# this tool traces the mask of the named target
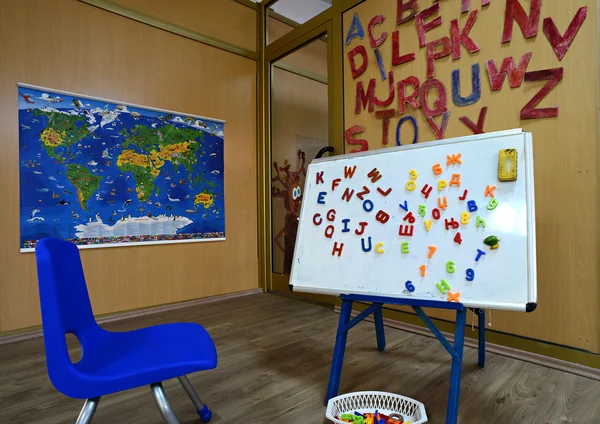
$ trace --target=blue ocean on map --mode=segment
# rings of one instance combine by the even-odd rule
[[[225,238],[224,183],[224,123],[210,119],[131,106],[123,103],[110,102],[48,90],[19,86],[20,211],[21,249],[32,249],[38,240],[48,237],[70,240],[78,244],[103,244],[218,239]]]

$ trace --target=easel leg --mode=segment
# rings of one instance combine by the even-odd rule
[[[463,309],[456,312],[456,322],[454,342],[454,349],[457,355],[457,359],[453,359],[451,371],[449,396],[446,420],[446,424],[457,424],[460,389],[460,386],[462,367],[464,340],[467,310]]]
[[[478,362],[480,367],[484,369],[486,358],[486,354],[485,347],[486,343],[485,332],[485,309],[478,309],[478,316],[479,338],[478,351],[479,357]]]
[[[383,322],[382,309],[382,304],[376,304],[377,306],[374,311],[374,319],[376,331],[377,345],[379,351],[384,351],[386,346],[385,333]]]
[[[326,399],[327,402],[338,394],[340,380],[343,362],[347,339],[348,331],[343,329],[350,320],[353,301],[343,299],[340,314],[335,346],[330,374]]]

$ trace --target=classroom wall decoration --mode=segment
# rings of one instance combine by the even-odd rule
[[[527,91],[528,100],[510,112],[520,120],[541,119],[557,119],[560,115],[560,103],[544,106],[548,96],[565,77],[575,78],[576,67],[565,68],[563,61],[586,20],[589,8],[582,3],[567,28],[558,29],[552,16],[543,15],[542,0],[465,0],[440,2],[429,0],[403,0],[391,1],[369,0],[345,15],[345,135],[348,151],[358,152],[389,145],[403,145],[436,139],[445,139],[449,126],[464,126],[465,134],[479,134],[489,131],[485,120],[496,111],[492,106],[494,93],[503,90]],[[555,54],[554,66],[539,69],[531,62],[534,51],[510,49],[514,37],[532,40],[528,47],[532,49],[551,48]],[[504,13],[494,15],[503,24],[500,32],[482,31],[482,14],[505,7]],[[470,105],[478,105],[478,114],[466,114],[460,109]],[[492,39],[496,49],[482,50],[483,36],[487,46]],[[446,65],[442,71],[438,70],[439,64]]]
[[[299,214],[302,201],[302,188],[306,172],[306,154],[302,151],[298,149],[297,156],[297,163],[295,171],[291,169],[292,164],[286,159],[281,167],[277,162],[273,162],[274,172],[272,179],[272,196],[274,199],[282,199],[285,209],[284,227],[276,233],[274,237],[274,244],[284,253],[283,264],[283,273],[289,275],[291,270],[298,227]]]
[[[224,178],[224,121],[144,107],[22,84],[18,88],[20,175],[20,203],[21,251],[32,251],[37,241],[45,237],[54,237],[68,240],[85,247],[117,246],[138,244],[220,240],[225,239]]]
[[[418,299],[428,301],[462,303],[466,306],[509,310],[532,311],[537,307],[532,134],[512,130],[358,154],[351,154],[313,161],[309,166],[291,279],[294,291],[324,294],[361,294],[371,296]]]

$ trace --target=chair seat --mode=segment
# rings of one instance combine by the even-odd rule
[[[162,381],[198,371],[212,369],[217,366],[217,352],[211,337],[201,325],[192,323],[176,323],[155,326],[128,332],[110,332],[103,330],[95,334],[94,340],[81,341],[83,345],[89,344],[89,349],[84,349],[82,359],[74,365],[81,384],[63,393],[69,396],[79,398],[92,398]]]

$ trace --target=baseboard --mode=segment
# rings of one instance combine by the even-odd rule
[[[97,324],[103,324],[127,320],[130,319],[187,308],[246,296],[259,294],[263,293],[263,289],[258,288],[249,290],[187,301],[163,305],[118,313],[96,317]],[[35,330],[4,336],[0,336],[0,345],[18,342],[43,336],[41,328]]]
[[[486,352],[493,353],[512,358],[566,372],[576,375],[600,381],[600,369],[595,368],[534,353],[487,342],[486,343]],[[387,318],[383,319],[385,326],[432,338],[436,338],[427,328]],[[465,346],[473,348],[478,348],[478,340],[465,337]],[[441,333],[451,342],[453,342],[454,335],[446,332]],[[352,311],[352,317],[358,315],[360,311]],[[340,313],[340,307],[336,306],[334,309],[336,313]],[[372,316],[368,316],[365,320],[373,322]]]

